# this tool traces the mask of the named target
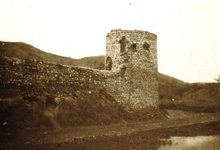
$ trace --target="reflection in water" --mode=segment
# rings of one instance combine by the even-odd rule
[[[160,147],[158,150],[204,150],[202,149],[207,150],[205,149],[212,150],[220,150],[220,135],[216,136],[205,136],[187,137],[171,137],[170,139],[166,140],[161,140],[164,141],[172,141],[169,143],[170,142],[166,142],[166,144]]]

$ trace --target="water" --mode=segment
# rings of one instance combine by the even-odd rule
[[[220,122],[218,121],[219,122],[215,122],[208,124],[200,124],[182,127],[176,128],[169,128],[146,132],[141,132],[131,135],[125,137],[120,141],[121,147],[117,149],[117,147],[115,150],[125,149],[130,150],[185,150],[220,150]]]
[[[158,150],[220,150],[220,135],[214,135],[212,136],[204,136],[186,137],[181,137],[175,136],[171,137],[168,139],[161,139],[161,140],[163,144]]]
[[[41,149],[41,150],[56,149],[70,150],[74,149],[93,150],[220,150],[220,121],[207,124],[200,124],[188,126],[172,128],[164,128],[155,130],[145,131],[141,131],[141,128],[136,132],[119,136],[117,135],[106,136],[102,136],[94,138],[88,138],[76,139],[72,140],[70,130],[65,129],[60,132],[66,139],[65,141],[60,140],[56,140],[57,135],[61,135],[55,132],[51,132],[51,134],[47,134],[41,138],[34,139],[37,136],[42,137],[37,133],[31,136],[29,134],[28,137],[32,137],[31,141],[29,138],[25,138],[30,142],[25,141],[21,142],[23,138],[14,139],[18,141],[9,141],[5,143],[0,144],[0,149],[32,149],[36,150]],[[47,141],[45,145],[40,142],[32,143],[34,141]],[[52,142],[47,143],[49,139]]]

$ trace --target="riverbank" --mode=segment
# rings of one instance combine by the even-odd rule
[[[160,134],[162,135],[166,135],[171,132],[176,131],[183,127],[197,126],[196,127],[210,124],[211,123],[217,123],[217,125],[210,127],[213,131],[216,130],[216,131],[220,130],[220,124],[219,126],[220,118],[220,113],[192,113],[181,111],[168,110],[168,119],[140,122],[127,122],[125,121],[118,124],[103,126],[76,127],[72,128],[60,128],[53,130],[45,131],[27,130],[23,130],[15,134],[13,133],[7,133],[2,134],[1,139],[2,143],[0,149],[64,149],[116,149],[116,147],[123,143],[123,142],[119,140],[130,139],[134,139],[131,137],[146,133],[148,138],[156,138],[152,135]],[[196,129],[192,128],[191,131],[186,131],[193,133]],[[112,147],[115,145],[115,148]]]

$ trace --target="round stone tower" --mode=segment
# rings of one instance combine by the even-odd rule
[[[125,56],[130,56],[129,64],[139,68],[146,69],[152,69],[156,71],[157,71],[157,43],[156,45],[157,40],[157,36],[154,34],[146,31],[128,30],[122,30],[116,29],[118,30],[111,30],[111,32],[107,34],[106,45],[106,69],[109,70],[116,71],[126,66],[124,66],[127,62],[129,58]]]
[[[107,34],[106,45],[106,62],[105,64],[106,70],[110,70],[114,72],[122,72],[121,83],[123,83],[121,87],[125,96],[124,97],[124,103],[129,105],[129,106],[137,109],[141,109],[150,106],[157,107],[158,97],[158,89],[157,74],[158,70],[157,59],[157,36],[154,34],[146,31],[130,30],[122,30],[116,29],[118,30],[111,30],[111,32]]]

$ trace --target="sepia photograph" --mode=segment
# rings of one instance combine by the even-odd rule
[[[0,150],[152,150],[220,150],[220,16],[220,0],[119,0],[83,0],[79,1],[67,0],[0,0]]]

